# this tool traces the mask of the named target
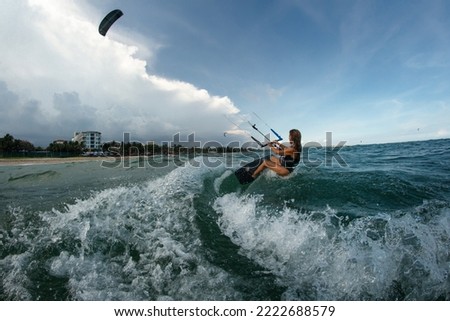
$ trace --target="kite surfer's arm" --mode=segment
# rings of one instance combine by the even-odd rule
[[[284,156],[289,155],[293,157],[294,157],[294,153],[298,152],[292,147],[288,147],[284,145],[280,144],[276,142],[271,142],[270,145],[271,148],[274,153],[278,155]]]

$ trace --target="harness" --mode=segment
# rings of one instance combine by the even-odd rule
[[[280,161],[280,165],[286,168],[290,172],[292,172],[296,166],[297,166],[300,161],[300,158],[297,159],[299,160],[295,160],[291,157],[293,156],[287,155],[289,156],[281,156],[279,160]]]

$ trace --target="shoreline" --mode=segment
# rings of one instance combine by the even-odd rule
[[[6,158],[0,158],[0,167],[7,166],[18,166],[41,165],[63,164],[66,163],[76,163],[91,162],[96,161],[116,159],[116,157],[92,157],[77,156],[73,157],[28,157]],[[170,157],[172,155],[153,155],[151,156],[120,156],[120,160],[127,159],[137,159],[141,157],[148,159],[154,156],[166,156]]]
[[[70,163],[74,163],[94,161],[98,160],[97,158],[75,157],[60,158],[56,157],[51,157],[35,158],[30,157],[26,158],[0,158],[0,166],[16,166],[39,165],[59,164]]]

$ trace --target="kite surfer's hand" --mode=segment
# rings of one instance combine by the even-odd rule
[[[270,143],[270,146],[279,150],[283,149],[282,148],[278,142],[276,141],[274,141]]]

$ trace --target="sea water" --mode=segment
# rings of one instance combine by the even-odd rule
[[[210,157],[202,156],[183,162],[168,162],[168,166],[151,166],[134,161],[124,166],[101,166],[103,160],[81,163],[0,167],[0,300],[450,300],[450,139],[393,144],[346,146],[337,152],[344,162],[326,162],[328,150],[317,148],[305,152],[303,161],[289,177],[281,178],[267,171],[249,186],[240,186],[232,172],[249,158],[239,154]]]

